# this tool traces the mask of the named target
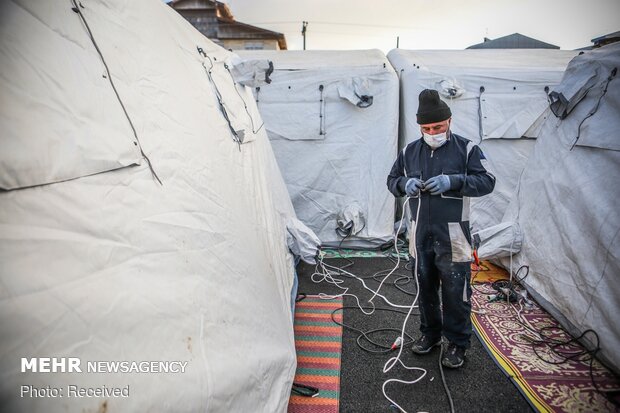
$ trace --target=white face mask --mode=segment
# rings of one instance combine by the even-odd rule
[[[443,132],[445,133],[441,133],[432,135],[425,133],[423,133],[423,138],[424,140],[433,150],[438,148],[442,146],[447,140],[447,132]]]

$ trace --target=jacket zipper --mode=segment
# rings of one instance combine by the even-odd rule
[[[428,194],[427,193],[428,205],[428,209],[427,207],[428,215],[428,224],[430,228],[431,222],[431,201],[432,197]],[[428,167],[428,171],[430,176],[427,179],[432,176],[433,165],[433,161],[432,161],[434,153],[434,149],[431,149],[430,157]]]

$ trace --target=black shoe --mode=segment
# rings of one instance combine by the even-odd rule
[[[423,335],[416,340],[415,340],[412,346],[412,351],[417,354],[426,354],[430,352],[432,348],[440,345],[441,339],[433,339],[428,336]]]
[[[461,367],[464,363],[466,349],[455,344],[450,342],[444,355],[442,359],[442,365],[449,368],[457,368]]]

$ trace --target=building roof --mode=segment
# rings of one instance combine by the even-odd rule
[[[280,50],[286,50],[287,48],[286,40],[284,34],[254,26],[233,20],[218,17],[218,39],[246,39],[250,38],[255,39],[277,39]]]
[[[219,17],[234,20],[234,17],[230,9],[226,4],[216,0],[172,0],[167,4],[176,10],[197,10],[216,9],[217,15]]]
[[[601,36],[595,38],[591,40],[595,47],[597,47],[615,42],[620,41],[620,31],[616,31],[616,32],[611,33]]]
[[[217,37],[211,40],[254,39],[276,39],[280,49],[285,50],[287,46],[284,34],[236,21],[230,9],[226,4],[216,0],[174,0],[168,4],[176,10],[185,16],[185,13],[191,12],[196,13],[206,13],[210,10],[211,14],[215,8],[215,16],[217,23],[217,29],[213,28],[210,29],[215,31],[211,35]],[[214,26],[215,21],[210,24]],[[211,33],[210,30],[207,34]]]
[[[484,42],[467,47],[467,49],[559,49],[559,46],[540,41],[518,33],[513,33],[513,34],[495,39],[484,38]]]

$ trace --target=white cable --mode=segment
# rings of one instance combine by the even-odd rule
[[[399,233],[402,227],[405,215],[407,205],[410,199],[408,196],[403,204],[403,213],[400,221],[399,226],[394,236],[394,247],[396,252],[397,258],[397,262],[395,266],[383,279],[379,285],[377,289],[373,295],[369,300],[370,303],[377,296],[380,289],[382,288],[383,284],[399,266],[400,262],[400,254],[398,250],[397,239]],[[419,209],[420,202],[418,202],[418,213]],[[416,218],[416,224],[417,222],[417,216]]]
[[[374,303],[370,302],[372,306],[372,310],[366,311],[360,303],[359,298],[355,294],[351,294],[347,293],[349,289],[348,287],[341,287],[340,284],[344,283],[344,280],[332,277],[331,272],[326,268],[327,264],[323,263],[323,258],[321,257],[317,266],[321,265],[323,272],[315,271],[311,276],[311,280],[316,283],[320,282],[325,281],[334,285],[338,288],[345,290],[340,294],[331,294],[319,293],[318,296],[321,299],[329,300],[334,299],[339,297],[350,296],[354,297],[357,303],[358,308],[366,315],[370,315],[374,313],[375,309]],[[316,280],[316,275],[322,276],[322,279]],[[331,268],[337,268],[336,266]]]
[[[367,285],[364,280],[360,278],[354,274],[345,270],[340,269],[341,273],[349,276],[358,280],[366,290],[380,297],[389,305],[396,308],[409,308],[411,305],[404,305],[392,303],[388,298],[381,294],[376,293],[376,291],[369,287]],[[326,267],[326,271],[329,272],[329,268],[338,269],[338,267],[332,266],[328,264],[323,263],[324,267]],[[416,297],[417,299],[417,294]]]
[[[385,398],[389,401],[403,413],[407,413],[402,407],[387,395],[385,389],[387,385],[392,382],[396,382],[404,384],[412,384],[416,383],[426,376],[427,372],[425,369],[417,367],[408,367],[399,360],[399,361],[403,367],[409,370],[417,370],[422,372],[422,375],[416,379],[411,381],[407,381],[398,379],[389,379],[384,382],[382,388],[383,393]]]
[[[368,287],[363,279],[352,273],[343,269],[327,264],[323,261],[323,257],[320,257],[315,268],[315,272],[311,276],[311,280],[316,283],[324,281],[334,285],[338,288],[344,290],[341,294],[329,295],[320,292],[319,297],[323,299],[332,299],[348,295],[352,296],[356,299],[357,305],[365,315],[371,315],[375,310],[375,306],[373,301],[376,296],[381,298],[389,305],[396,308],[408,308],[407,314],[402,324],[401,333],[399,338],[404,341],[406,325],[411,314],[416,305],[419,295],[417,255],[417,225],[419,217],[421,202],[418,202],[415,221],[413,223],[414,226],[411,232],[411,238],[409,242],[413,247],[416,252],[414,259],[416,260],[414,268],[414,278],[416,285],[416,294],[413,301],[410,305],[402,305],[393,303],[386,297],[379,292],[385,282],[396,270],[400,265],[400,253],[398,250],[398,235],[402,227],[405,216],[406,210],[410,197],[407,197],[403,205],[403,212],[399,226],[394,236],[394,247],[396,252],[397,260],[396,265],[392,269],[382,280],[376,290]],[[401,406],[388,396],[385,390],[387,384],[394,382],[405,384],[413,384],[418,382],[427,375],[427,371],[419,367],[411,367],[404,364],[400,358],[401,357],[404,346],[400,344],[398,354],[390,359],[384,364],[383,373],[387,373],[399,362],[406,370],[416,370],[422,372],[421,376],[414,380],[409,381],[397,379],[389,379],[384,382],[382,386],[382,390],[384,397],[402,412],[407,413]],[[348,293],[349,288],[340,286],[345,280],[332,277],[336,274],[344,276],[349,276],[358,280],[365,289],[373,293],[372,297],[368,301],[374,308],[370,311],[365,311],[356,295]]]
[[[394,245],[397,257],[397,262],[390,272],[385,276],[376,291],[366,285],[365,281],[354,274],[343,269],[324,263],[321,257],[318,264],[323,268],[323,272],[316,271],[311,277],[312,281],[316,283],[326,280],[328,282],[333,284],[342,289],[338,284],[342,283],[342,280],[335,280],[330,273],[329,268],[337,270],[342,275],[346,274],[358,280],[366,290],[373,293],[373,296],[367,301],[374,306],[373,299],[377,296],[381,297],[385,303],[395,308],[410,308],[412,305],[406,305],[396,304],[392,302],[386,297],[378,293],[384,282],[393,274],[400,264],[400,253],[398,249],[397,237],[400,232],[403,223],[407,205],[411,197],[407,197],[403,205],[403,212],[399,226],[395,234]],[[418,282],[417,277],[414,276],[416,284],[416,295],[414,299],[413,305],[415,308],[419,294]],[[420,203],[418,204],[415,223],[417,230],[417,222],[419,217]],[[344,295],[348,289],[348,287],[343,294],[330,296],[326,295],[326,299],[329,299]],[[374,310],[369,313],[366,313],[359,304],[360,300],[356,297],[360,310],[365,314],[372,314]],[[415,249],[415,228],[413,234],[413,240],[409,240],[413,243]],[[324,277],[316,282],[315,275]],[[417,267],[415,273],[417,276]]]
[[[396,363],[400,363],[405,369],[412,370],[423,371],[422,375],[416,379],[411,381],[407,381],[398,379],[389,379],[384,382],[382,386],[382,390],[384,397],[402,412],[407,413],[402,407],[387,395],[385,388],[388,383],[397,382],[404,384],[413,384],[418,382],[425,376],[427,372],[425,369],[418,367],[410,367],[404,364],[400,359],[404,346],[400,346],[398,354],[387,361],[384,366],[383,373],[386,373],[392,369]],[[403,322],[401,330],[401,337],[404,337],[407,323],[412,311],[416,304],[419,295],[418,274],[418,264],[417,260],[419,255],[417,251],[417,224],[419,219],[419,215],[421,202],[418,202],[416,216],[411,233],[410,245],[413,245],[414,250],[416,253],[414,259],[415,259],[414,268],[414,278],[416,282],[416,296]],[[410,198],[408,197],[403,206],[403,210],[405,210],[405,206]]]
[[[325,299],[330,299],[345,295],[349,288],[344,288],[339,285],[345,281],[332,277],[332,273],[336,274],[336,271],[330,271],[330,269],[338,270],[338,274],[343,275],[347,275],[358,280],[366,290],[373,293],[376,296],[380,297],[389,305],[396,308],[409,308],[411,305],[403,305],[392,303],[389,299],[366,285],[365,281],[352,273],[334,266],[327,264],[320,259],[318,264],[316,265],[321,267],[323,271],[316,271],[311,276],[311,280],[316,283],[324,281],[333,284],[339,288],[345,290],[342,294],[332,295],[325,295]],[[358,305],[365,314],[373,314],[374,310],[370,313],[366,313],[358,303]],[[373,301],[367,301],[371,304],[374,306]],[[316,275],[322,277],[317,280]],[[397,259],[397,266],[399,265],[399,261]],[[396,267],[389,274],[393,273]],[[356,297],[359,304],[360,300]],[[416,294],[416,302],[417,300],[417,292]]]

